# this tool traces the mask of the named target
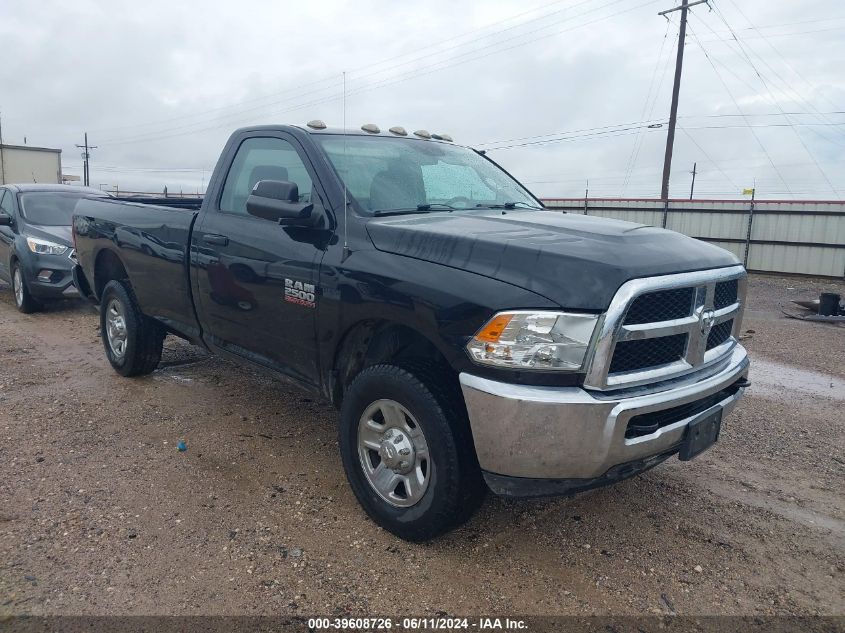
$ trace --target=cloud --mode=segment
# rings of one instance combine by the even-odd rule
[[[133,190],[196,189],[206,182],[227,135],[238,126],[256,123],[302,123],[314,117],[341,124],[341,72],[347,71],[349,125],[369,122],[442,131],[473,144],[640,122],[646,116],[667,120],[677,26],[655,15],[671,2],[638,0],[571,0],[528,4],[504,1],[400,3],[383,0],[306,3],[222,2],[27,2],[11,0],[0,5],[0,98],[5,140],[62,148],[66,173],[81,173],[77,144],[87,129],[92,144],[92,184]],[[839,67],[845,55],[845,14],[827,2],[715,0],[715,12],[701,6],[691,12],[678,121],[671,194],[688,194],[691,165],[697,163],[699,195],[733,196],[756,180],[762,196],[842,197],[845,187],[845,81]],[[577,132],[558,142],[492,151],[491,155],[542,196],[582,196],[588,179],[592,195],[654,196],[659,193],[666,127],[610,133]]]

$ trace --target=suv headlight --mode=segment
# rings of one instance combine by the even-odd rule
[[[26,241],[29,248],[33,253],[53,255],[61,255],[68,251],[68,247],[67,246],[44,240],[36,238],[28,237]]]
[[[479,330],[466,347],[472,359],[479,364],[517,369],[576,371],[582,368],[599,315],[546,311],[511,311],[498,313]]]

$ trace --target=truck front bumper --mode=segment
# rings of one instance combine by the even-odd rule
[[[667,384],[663,390],[644,393],[642,389],[611,393],[589,391],[576,387],[567,388],[517,385],[499,382],[464,373],[459,377],[469,416],[477,456],[489,487],[498,494],[513,496],[541,496],[572,493],[618,481],[644,471],[678,452],[690,422],[721,409],[724,416],[730,412],[745,391],[749,361],[744,347],[737,345],[730,356],[715,373],[708,377]]]

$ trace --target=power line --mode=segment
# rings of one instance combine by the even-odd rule
[[[780,37],[792,37],[810,34],[835,31],[841,31],[843,27],[831,27],[829,28],[815,29],[803,31],[780,33],[759,34],[755,36],[748,36],[743,39],[760,39]],[[707,43],[720,42],[724,43],[724,40],[716,38],[717,39],[706,39],[701,41]]]
[[[809,100],[803,98],[799,92],[793,88],[789,82],[781,77],[779,73],[763,58],[756,53],[757,58],[779,79],[783,85],[781,89],[788,97],[790,93],[795,95],[792,100],[799,105],[806,105],[807,108],[817,115],[820,120],[829,121]],[[844,144],[834,136],[828,136],[815,130],[810,130],[815,134],[821,138],[831,143],[842,146]],[[739,83],[746,83],[729,66],[718,60],[713,60],[720,64],[722,68],[731,74]],[[731,42],[720,38],[719,41],[726,44],[730,50],[743,56],[746,57],[745,52],[738,41],[735,43],[740,47],[739,51],[735,50]],[[717,33],[710,25],[703,21],[704,26],[709,29],[713,34]],[[770,94],[770,100],[775,101],[774,97],[769,90]],[[775,103],[776,107],[780,107],[779,104]],[[752,70],[756,71],[752,64]],[[749,46],[749,50],[753,51]]]
[[[266,100],[296,91],[301,95],[300,89],[319,84],[332,83],[324,89],[335,88],[337,81],[337,73],[315,80],[301,84],[259,97],[184,115],[143,123],[99,129],[98,132],[112,131],[157,125],[174,121],[200,117],[212,113],[235,108],[248,104]],[[568,0],[556,0],[496,21],[491,22],[481,27],[441,40],[431,43],[420,49],[386,58],[352,70],[356,71],[376,67],[392,61],[418,53],[422,50],[435,48],[443,44],[462,39],[471,35],[479,33],[501,24],[507,23],[524,16],[562,3]],[[543,19],[592,0],[583,1],[542,15],[537,18],[515,25],[508,28],[515,28],[539,19]],[[467,44],[492,36],[503,31],[495,31],[474,40],[470,40]],[[272,103],[258,107],[270,107]]]
[[[259,111],[288,102],[300,99],[307,95],[315,95],[330,90],[335,90],[339,79],[336,76],[313,82],[300,87],[332,81],[331,85],[304,92],[300,91],[293,95],[283,99],[244,109],[219,116],[206,121],[199,121],[139,134],[134,137],[125,137],[121,139],[109,139],[101,142],[112,144],[122,144],[139,140],[145,140],[148,135],[159,136],[168,132],[177,132],[188,128],[205,125],[217,121],[221,122],[234,117],[243,117],[246,113]],[[455,46],[442,50],[435,50],[428,54],[415,57],[405,62],[380,70],[362,74],[357,76],[358,80],[377,75],[396,68],[430,57],[435,57],[453,49],[471,45],[514,28],[520,27],[560,13],[566,10],[592,2],[595,0],[582,0],[565,8],[550,12],[533,19],[496,31],[489,33]],[[408,53],[374,63],[353,71],[370,69],[391,61],[420,52],[417,50],[412,53]],[[318,100],[306,103],[301,107],[306,107],[312,104],[335,100],[339,97],[325,95]],[[435,49],[442,44],[458,39],[464,36],[456,36],[428,46],[421,50]],[[548,23],[536,30],[542,30],[573,18],[566,17],[561,20]],[[218,126],[189,131],[185,133],[192,133],[209,129],[213,129]],[[300,106],[295,105],[282,111],[298,110]],[[289,93],[298,88],[294,88],[286,91],[281,91],[278,95]],[[562,0],[544,6],[559,4]],[[524,15],[530,11],[517,14],[517,16]],[[505,19],[498,23],[504,23],[511,19]],[[622,0],[613,0],[612,4]],[[172,136],[180,136],[184,134],[175,134]],[[524,33],[515,37],[523,37]],[[474,33],[470,31],[466,35]],[[500,41],[493,44],[500,44]],[[226,105],[226,109],[231,107]]]
[[[669,30],[671,26],[671,22],[667,20],[664,34],[652,74],[641,115],[641,119],[651,118],[668,66],[671,57],[667,55],[667,60],[660,78],[660,81],[655,91],[655,82],[665,47],[668,37]],[[627,164],[625,183],[622,188],[624,193],[630,174],[634,167],[642,144],[642,134],[637,134]],[[652,102],[652,93],[654,93],[654,98]],[[651,101],[651,109],[648,108]]]
[[[751,61],[749,57],[749,53],[754,54],[757,59],[780,81],[782,92],[800,106],[804,106],[817,115],[820,120],[829,121],[815,106],[809,99],[804,98],[800,92],[792,86],[791,82],[783,78],[781,74],[763,57],[757,53],[749,46],[742,43],[737,36],[733,36],[733,40],[739,50],[734,50],[733,46],[729,40],[719,40],[727,45],[729,49],[739,54],[748,61],[753,71],[760,77],[756,67]],[[720,20],[727,25],[727,22],[722,12],[714,4],[714,8]],[[709,29],[715,35],[716,31],[705,21],[703,21],[704,26]],[[774,102],[775,98],[771,93],[763,80],[764,86],[770,94],[770,97]],[[820,135],[827,140],[837,143],[836,139]],[[722,64],[723,68],[730,70],[728,67]],[[734,71],[729,71],[735,76]],[[810,86],[809,82],[804,81]]]
[[[748,124],[748,119],[733,93],[719,71],[707,50],[703,45],[691,26],[690,33],[696,41],[728,94],[737,110],[742,116],[744,121]],[[787,190],[789,187],[769,153],[753,128],[749,128],[755,140]]]
[[[717,162],[713,160],[703,147],[693,138],[686,128],[682,127],[680,129],[685,135],[698,149],[704,156],[706,160],[716,168],[730,183],[734,188],[738,188],[737,184],[733,180],[721,167]]]
[[[529,141],[507,145],[499,145],[486,148],[487,151],[502,150],[524,147],[541,146],[574,140],[584,138],[607,137],[621,135],[618,133],[625,132],[636,133],[644,129],[657,129],[648,125],[632,125],[627,127],[613,126],[606,126],[610,129],[594,128],[592,132],[589,128],[578,131],[584,133],[568,133],[568,135],[533,141]]]
[[[794,68],[774,44],[772,43],[767,35],[760,33],[760,28],[754,26],[754,25],[740,7],[731,0],[731,3],[750,26],[751,29],[760,34],[764,41],[781,60],[786,67],[797,77],[814,91],[817,88],[807,80],[804,75],[798,72]],[[820,97],[824,99],[836,109],[841,109],[838,105],[834,103],[821,92]],[[841,17],[826,18],[822,20],[815,20],[829,22],[835,20],[845,19],[845,16]],[[813,110],[819,112],[807,98],[806,102]],[[790,83],[780,78],[787,87],[792,88]],[[791,90],[801,99],[801,95],[796,89]],[[758,54],[758,58],[765,62],[765,60]],[[778,74],[772,69],[776,75]]]
[[[815,122],[801,123],[789,122],[787,123],[774,123],[758,124],[734,125],[687,126],[687,129],[720,129],[743,128],[776,128],[781,127],[786,128],[807,127],[834,127],[845,126],[845,122],[839,123],[821,123]]]
[[[757,31],[761,30],[785,27],[806,24],[822,22],[828,23],[839,20],[845,20],[845,15],[841,16],[827,16],[823,18],[818,18],[807,20],[803,20],[784,23],[774,24],[755,26],[751,26],[734,30],[752,30]],[[733,0],[730,0],[732,4],[746,20],[750,23],[750,21],[741,9],[736,4]]]
[[[436,62],[428,66],[424,66],[409,74],[398,75],[348,92],[349,96],[396,84],[446,69],[537,42],[562,33],[585,27],[616,16],[633,11],[654,3],[659,0],[648,0],[644,3],[603,16],[568,28],[539,35],[504,48],[497,48],[503,43],[519,39],[565,22],[573,20],[617,4],[624,0],[611,0],[611,1],[582,13],[497,42],[469,51],[449,60]],[[194,127],[203,123],[180,127],[192,127],[196,128],[180,132],[175,127],[172,134],[157,133],[130,138],[110,141],[114,145],[159,140],[215,129],[226,125],[213,125],[202,127]],[[338,100],[340,96],[335,94],[293,105],[278,112],[287,112]],[[478,55],[477,53],[491,48],[495,50]],[[242,115],[234,114],[223,118]]]
[[[648,119],[644,120],[595,127],[553,132],[537,135],[494,140],[470,144],[481,149],[501,149],[501,147],[491,147],[506,144],[510,147],[523,146],[521,141],[542,140],[568,135],[599,130],[608,130],[630,126],[660,127],[665,124],[666,119]],[[700,119],[700,118],[711,119],[742,117],[748,118],[781,116],[785,114],[794,115],[802,115],[808,113],[796,112],[774,113],[740,114],[729,113],[679,116],[679,120]],[[741,127],[747,127],[730,125],[720,126],[694,126],[683,126],[687,129],[711,129]],[[845,121],[838,123],[828,124],[806,123],[793,123],[793,125],[845,125]],[[751,124],[755,127],[780,127],[782,124],[770,123],[768,124]],[[838,112],[831,112],[830,114],[841,114]]]
[[[715,2],[715,0],[711,0],[713,4],[716,14],[730,31],[733,38],[739,47],[745,59],[752,68],[768,93],[774,105],[785,117],[791,128],[810,159],[814,162],[819,172],[827,184],[836,196],[839,193],[833,185],[826,173],[818,163],[815,157],[799,133],[796,126],[793,125],[791,120],[773,94],[769,84],[748,54],[744,46],[731,26],[728,22]]]
[[[494,149],[487,146],[497,145],[508,143],[519,143],[522,141],[543,140],[552,137],[602,130],[612,130],[612,128],[619,128],[629,126],[636,126],[656,123],[659,121],[656,120],[652,121],[638,121],[615,124],[572,130],[549,133],[540,135],[503,139],[472,144],[475,148],[481,148]]]

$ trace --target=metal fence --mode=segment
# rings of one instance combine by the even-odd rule
[[[845,277],[845,201],[671,200],[667,203],[654,199],[583,199],[543,199],[548,208],[623,220],[667,228],[720,246],[736,254],[751,271],[799,274],[840,278]]]

